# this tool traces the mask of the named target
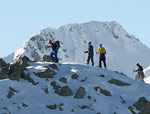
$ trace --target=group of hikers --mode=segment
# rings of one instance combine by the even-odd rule
[[[48,44],[45,48],[47,49],[48,48],[52,48],[52,52],[51,52],[50,56],[54,62],[58,63],[58,56],[57,58],[58,49],[60,48],[60,44],[59,41],[54,42],[53,43],[51,39],[49,42],[49,46]],[[106,62],[106,58],[105,53],[106,55],[106,49],[102,46],[104,45],[100,44],[100,48],[99,46],[97,53],[96,51],[96,54],[99,54],[99,65],[98,67],[102,68],[102,61],[106,70],[107,69]],[[88,65],[91,59],[92,65],[93,66],[94,66],[94,62],[93,57],[94,57],[94,53],[93,49],[94,50],[91,42],[89,42],[88,45],[88,51],[84,51],[84,53],[88,53],[87,64]],[[145,75],[144,77],[143,67],[138,63],[136,64],[138,68],[137,70],[133,70],[133,72],[137,72],[136,79],[136,80],[144,82],[144,79]]]

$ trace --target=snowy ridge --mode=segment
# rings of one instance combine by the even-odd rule
[[[75,63],[86,64],[87,56],[87,54],[84,54],[83,51],[87,50],[88,46],[87,45],[90,40],[91,42],[94,47],[95,57],[94,55],[95,66],[98,66],[98,55],[95,54],[98,49],[101,42],[106,49],[107,53],[106,57],[107,59],[107,65],[108,69],[120,71],[128,75],[133,78],[134,78],[135,74],[131,71],[136,68],[136,64],[137,62],[141,63],[144,68],[145,68],[150,65],[149,56],[150,58],[150,49],[139,41],[139,40],[125,31],[121,25],[116,22],[103,22],[93,21],[91,22],[80,24],[70,24],[63,26],[60,27],[56,29],[48,28],[42,30],[36,35],[29,39],[20,49],[15,52],[14,51],[14,56],[10,58],[9,56],[3,59],[7,62],[12,62],[16,60],[21,56],[25,56],[24,55],[28,56],[31,60],[35,59],[36,60],[42,60],[43,56],[45,55],[49,55],[51,51],[50,49],[46,50],[45,47],[47,44],[49,40],[60,40],[61,44],[61,47],[58,55],[60,59],[60,63],[67,62],[71,62]]]
[[[126,76],[116,73],[112,71],[83,65],[75,64],[55,64],[47,62],[30,62],[25,72],[25,73],[30,75],[30,78],[34,79],[34,84],[30,81],[22,79],[20,81],[4,80],[0,80],[0,89],[1,93],[0,100],[0,114],[43,114],[103,114],[133,114],[129,107],[132,106],[134,111],[138,114],[139,110],[134,109],[133,104],[137,102],[140,97],[145,97],[148,101],[150,98],[150,93],[149,89],[150,85],[140,82],[135,81]],[[45,72],[49,68],[51,72],[55,72],[53,77],[49,78],[39,77],[38,73]],[[62,87],[69,87],[72,93],[68,90],[64,90],[66,95],[61,94],[57,91],[61,90],[63,91]],[[113,84],[110,80],[116,80],[120,81],[119,85]],[[80,88],[82,94],[77,95],[79,88]]]

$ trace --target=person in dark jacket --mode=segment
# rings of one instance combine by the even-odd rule
[[[104,47],[103,48],[102,44],[100,44],[100,47],[96,53],[96,54],[100,54],[99,59],[99,67],[102,68],[102,63],[101,62],[103,61],[105,69],[107,68],[106,65],[106,56],[105,58],[106,51]]]
[[[133,72],[137,72],[136,79],[136,80],[144,82],[144,79],[145,75],[144,77],[143,67],[138,63],[136,64],[138,68],[137,70],[133,70]]]
[[[93,49],[93,45],[92,47],[91,42],[89,42],[88,45],[88,51],[84,51],[84,53],[88,53],[87,65],[88,65],[90,60],[91,60],[92,64],[92,66],[94,66],[93,55],[94,57]]]
[[[47,49],[48,48],[52,48],[52,51],[50,55],[52,57],[53,61],[58,63],[58,59],[57,55],[58,51],[56,47],[56,44],[54,43],[50,40],[49,43],[51,45],[47,45],[46,48]]]

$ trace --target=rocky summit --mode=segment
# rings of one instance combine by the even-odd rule
[[[73,64],[69,63],[65,64],[56,63],[43,61],[31,61],[26,57],[24,57],[19,59],[16,63],[7,65],[3,60],[0,60],[0,78],[1,76],[0,85],[0,114],[150,114],[150,85],[146,84],[142,82],[138,82],[130,78],[125,75],[109,70],[78,64]]]

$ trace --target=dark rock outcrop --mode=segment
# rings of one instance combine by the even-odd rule
[[[84,87],[80,87],[76,93],[74,97],[74,98],[79,99],[85,98],[84,97],[86,93],[86,92]]]
[[[6,79],[8,75],[9,71],[9,67],[8,66],[3,59],[0,59],[0,79]]]
[[[72,90],[67,86],[66,86],[64,87],[63,87],[60,89],[55,90],[55,93],[59,95],[60,96],[72,96],[73,94]]]
[[[48,105],[45,107],[51,110],[53,110],[57,109],[57,107],[55,103],[54,105]]]
[[[139,98],[137,102],[133,105],[138,111],[141,111],[137,114],[150,114],[150,101],[146,100],[146,98],[144,97],[140,97],[142,98]]]
[[[63,77],[58,80],[63,83],[67,83],[67,79]]]
[[[74,73],[76,74],[74,74],[70,77],[73,79],[77,79],[79,77],[78,74]]]
[[[25,56],[23,57],[18,59],[18,61],[10,66],[9,74],[9,78],[12,80],[16,80],[19,81],[19,78],[20,80],[22,73],[23,75],[23,71],[27,68],[26,67],[30,66],[28,64],[28,62],[31,62],[29,58]]]
[[[129,86],[131,84],[125,83],[116,79],[112,79],[108,81],[109,83],[119,86]]]
[[[37,76],[41,78],[53,78],[57,73],[54,71],[48,68],[43,72],[37,73],[34,74]]]

